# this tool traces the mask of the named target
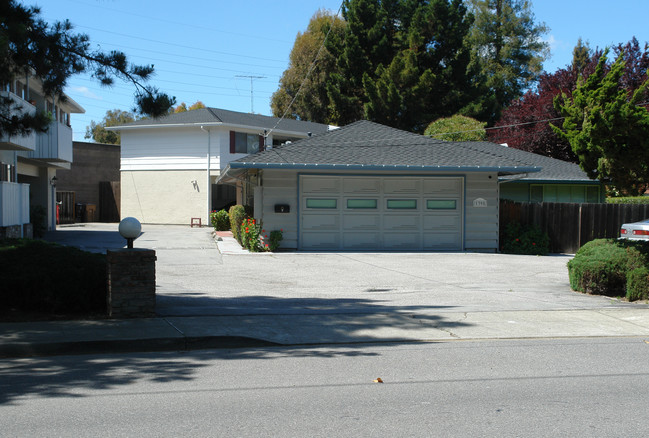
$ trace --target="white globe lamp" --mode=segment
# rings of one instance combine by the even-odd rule
[[[136,218],[132,217],[123,218],[119,224],[118,230],[121,236],[127,240],[127,248],[133,249],[133,241],[140,235],[141,231],[141,224]]]

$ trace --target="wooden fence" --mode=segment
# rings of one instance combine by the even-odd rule
[[[500,206],[500,236],[503,236],[504,227],[511,222],[518,222],[524,225],[535,224],[548,234],[550,238],[550,251],[557,253],[574,253],[584,244],[591,240],[599,238],[618,238],[620,228],[623,223],[634,222],[649,218],[649,204],[587,204],[565,203],[518,203],[501,199]]]

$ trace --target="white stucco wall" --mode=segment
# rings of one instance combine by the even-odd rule
[[[206,172],[201,170],[167,171],[121,171],[121,218],[132,216],[144,223],[157,224],[180,224],[189,225],[192,217],[201,218],[203,224],[209,224],[208,211]],[[214,171],[211,175],[216,176],[219,171]],[[197,181],[195,186],[192,181]]]

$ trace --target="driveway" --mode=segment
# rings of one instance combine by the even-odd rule
[[[164,316],[198,316],[348,314],[364,315],[394,313],[422,316],[446,313],[575,310],[648,307],[641,304],[627,303],[604,297],[583,295],[570,290],[566,265],[570,256],[554,255],[545,257],[471,253],[306,253],[292,252],[245,254],[222,254],[211,235],[211,229],[181,226],[143,225],[143,233],[135,242],[135,246],[154,249],[157,255],[157,313]],[[55,233],[48,233],[47,239],[97,252],[123,247],[124,242],[117,232],[117,224],[92,224],[80,226],[63,226]]]

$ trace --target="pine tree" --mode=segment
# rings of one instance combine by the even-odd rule
[[[486,84],[481,103],[473,110],[482,112],[481,119],[492,123],[500,118],[501,112],[515,99],[519,98],[525,90],[535,83],[542,71],[542,63],[548,55],[548,44],[540,39],[549,29],[542,23],[535,23],[530,2],[525,0],[470,0],[471,9],[475,16],[470,42],[473,52],[473,68],[480,72]]]
[[[25,7],[13,0],[0,0],[0,83],[8,83],[16,77],[29,75],[40,80],[44,94],[62,100],[66,99],[63,91],[70,77],[81,73],[88,72],[103,85],[110,86],[118,78],[132,83],[136,87],[135,99],[139,113],[155,117],[165,114],[176,100],[143,83],[153,74],[153,66],[140,66],[129,63],[124,53],[118,51],[104,52],[92,49],[87,35],[74,33],[72,26],[67,20],[50,25],[40,18],[40,10],[35,7]],[[0,135],[25,134],[32,131],[46,131],[50,121],[48,116],[42,113],[35,116],[21,113],[20,107],[9,97],[2,97],[0,101]]]

